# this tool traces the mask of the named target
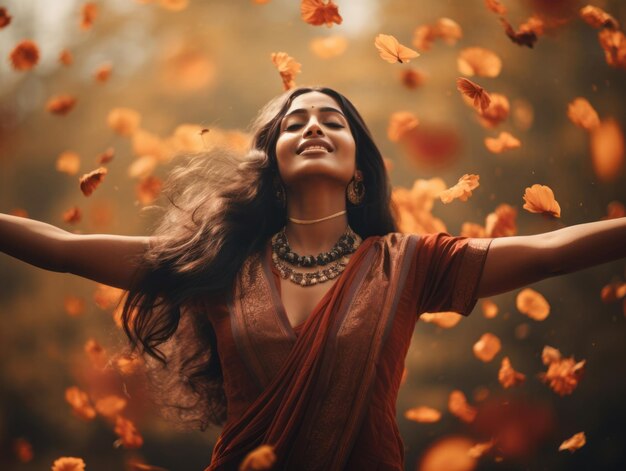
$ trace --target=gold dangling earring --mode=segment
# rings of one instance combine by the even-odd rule
[[[280,181],[279,177],[275,176],[273,181],[273,185],[275,192],[276,199],[276,203],[283,208],[286,208],[286,193],[284,187]]]
[[[365,188],[363,182],[362,184],[363,179],[360,171],[357,171],[354,178],[350,182],[347,187],[347,197],[350,202],[354,205],[358,205],[363,201],[365,193]]]

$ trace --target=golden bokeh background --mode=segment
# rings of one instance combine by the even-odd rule
[[[154,175],[163,180],[178,158],[171,150],[200,150],[221,142],[238,142],[261,106],[283,90],[281,79],[269,55],[284,50],[303,65],[295,80],[298,85],[326,85],[344,93],[364,116],[384,156],[390,161],[393,186],[410,188],[417,179],[441,178],[450,187],[465,173],[480,175],[480,184],[468,201],[434,202],[432,212],[450,234],[459,234],[464,222],[481,223],[501,202],[517,207],[518,235],[536,234],[604,218],[611,201],[626,203],[626,173],[622,164],[609,179],[599,179],[593,169],[588,133],[567,119],[568,104],[577,97],[587,98],[603,120],[611,118],[623,129],[625,122],[626,70],[608,66],[595,29],[580,19],[578,10],[587,3],[570,0],[502,0],[514,27],[538,11],[564,17],[568,20],[539,38],[533,49],[514,44],[482,0],[339,0],[342,25],[312,26],[301,20],[299,0],[273,0],[261,5],[249,0],[191,0],[184,2],[113,0],[96,2],[99,12],[90,30],[80,29],[80,0],[6,0],[1,3],[13,18],[0,34],[0,212],[24,211],[30,217],[74,232],[147,235],[154,221],[136,192],[137,179],[128,176],[128,167],[144,154],[158,157]],[[405,446],[405,469],[438,470],[535,470],[622,469],[626,462],[626,405],[626,317],[621,302],[603,303],[599,293],[606,284],[626,279],[624,259],[533,284],[552,306],[545,321],[530,320],[515,308],[518,290],[491,298],[500,310],[493,320],[483,316],[479,303],[471,316],[450,330],[419,321],[406,362],[407,374],[397,402],[397,420]],[[114,449],[112,425],[100,418],[87,422],[73,415],[65,399],[65,389],[75,385],[87,390],[118,382],[99,377],[85,356],[84,345],[91,338],[112,352],[124,339],[112,320],[112,308],[100,309],[93,300],[96,283],[66,274],[46,272],[4,255],[0,257],[0,399],[0,469],[47,470],[58,456],[82,456],[90,471],[124,469],[131,456],[170,470],[204,469],[219,431],[182,432],[160,419],[148,404],[132,412],[145,443],[139,450]],[[456,89],[457,57],[461,48],[486,47],[502,58],[502,72],[496,77],[469,77],[489,90],[509,97],[512,115],[495,129],[483,128]],[[391,114],[398,111],[413,112],[425,129],[445,129],[456,142],[448,158],[435,165],[405,151],[386,136]],[[378,33],[392,34],[410,48],[415,29],[443,17],[455,20],[464,32],[455,45],[439,41],[408,64],[389,64],[380,58],[373,42]],[[500,459],[490,454],[478,460],[462,458],[438,468],[433,459],[421,461],[441,439],[447,457],[482,439],[495,426],[493,417],[511,418],[513,441],[521,444],[520,456]],[[559,349],[564,356],[586,361],[586,374],[572,394],[560,398],[535,376],[545,370],[540,355],[545,344]],[[537,183],[551,187],[562,209],[560,219],[522,210],[524,189]],[[465,424],[447,411],[448,394],[456,388],[464,392],[469,402],[485,412],[481,427]],[[139,112],[141,139],[117,135],[106,122],[110,111],[122,106]],[[87,198],[80,192],[78,176],[98,168],[96,157],[112,146],[115,154],[103,183]],[[8,57],[15,46],[27,38],[39,45],[40,60],[30,71],[15,71]],[[341,55],[323,60],[310,49],[312,39],[341,35],[348,45]],[[471,348],[485,331],[499,336],[503,348],[492,362],[481,362]],[[527,377],[525,385],[506,390],[498,383],[498,369],[504,355]],[[508,130],[523,142],[520,148],[499,154],[489,153],[482,140]],[[440,409],[442,417],[438,423],[417,423],[404,418],[405,410],[422,405]],[[66,93],[78,98],[74,109],[62,117],[44,110],[49,97]],[[80,172],[71,176],[56,170],[57,157],[67,150],[80,155]],[[617,0],[591,2],[626,23],[626,3]],[[584,430],[587,444],[573,453],[557,450],[562,441]],[[412,67],[425,75],[424,83],[413,90],[402,84],[401,72]],[[63,306],[67,295],[84,299],[84,313],[71,318]],[[33,458],[20,463],[14,451],[17,438],[32,444]],[[82,210],[81,222],[66,224],[61,215],[74,205]],[[113,68],[105,82],[94,80],[95,70],[107,63]],[[73,63],[65,67],[57,58],[64,48],[73,53]],[[168,2],[184,6],[179,12],[164,7]]]

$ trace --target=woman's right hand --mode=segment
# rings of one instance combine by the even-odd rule
[[[25,262],[44,269],[58,272],[71,273],[94,281],[126,290],[130,287],[131,280],[136,270],[138,261],[151,244],[152,236],[126,236],[99,234],[84,235],[71,233],[52,225],[31,219],[8,215],[0,213],[0,251]]]

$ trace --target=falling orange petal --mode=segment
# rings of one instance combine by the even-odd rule
[[[20,71],[30,70],[38,63],[40,54],[37,44],[31,40],[23,40],[13,49],[9,56],[12,65],[15,70]]]
[[[140,448],[143,444],[143,438],[138,431],[135,426],[130,420],[126,419],[120,415],[117,415],[114,431],[120,438],[115,442],[115,446],[122,446],[127,449]]]
[[[506,389],[523,384],[526,378],[525,375],[514,370],[511,365],[510,361],[508,357],[503,357],[501,365],[498,375],[498,379],[501,385]]]
[[[338,11],[338,7],[332,0],[328,0],[325,4],[323,0],[301,0],[301,18],[307,23],[316,26],[325,24],[328,28],[335,24],[342,24],[342,18]]]
[[[59,95],[50,98],[46,104],[46,110],[54,114],[61,115],[65,115],[71,111],[74,107],[78,99],[70,95]]]
[[[542,31],[542,24],[540,19],[530,19],[525,23],[519,27],[518,31],[515,31],[509,22],[504,18],[500,16],[500,20],[505,30],[506,35],[516,44],[533,48],[533,47]]]
[[[58,157],[56,161],[56,170],[60,172],[65,173],[69,175],[75,175],[78,171],[80,167],[80,158],[78,154],[72,151],[63,151]]]
[[[401,140],[404,135],[418,126],[419,122],[418,118],[411,112],[407,111],[392,112],[389,122],[387,133],[388,138],[393,142],[397,142]]]
[[[103,83],[107,81],[108,81],[112,72],[112,68],[113,68],[112,64],[108,63],[102,65],[98,67],[94,73],[94,77],[96,81]]]
[[[97,4],[92,2],[88,2],[81,6],[80,29],[84,31],[91,29],[96,18],[99,12]]]
[[[83,419],[88,420],[95,418],[96,414],[95,409],[91,405],[87,394],[79,389],[78,387],[72,386],[74,387],[67,388],[65,392],[65,398],[72,408],[73,412]]]
[[[86,466],[84,460],[80,458],[72,457],[61,457],[54,461],[52,467],[52,471],[84,471]]]
[[[421,51],[426,51],[430,50],[436,38],[436,32],[435,28],[431,25],[421,25],[415,29],[413,34],[412,45],[417,49]]]
[[[90,196],[93,192],[100,184],[108,171],[105,167],[100,167],[95,170],[80,177],[79,181],[81,190],[85,196]]]
[[[498,14],[499,15],[506,15],[507,12],[506,7],[501,4],[499,0],[485,0],[485,4],[488,9],[494,13]]]
[[[126,356],[122,356],[117,359],[115,363],[118,370],[122,375],[130,375],[134,373],[143,366],[143,360],[139,357]]]
[[[239,471],[249,471],[266,470],[271,469],[276,461],[276,457],[273,446],[269,445],[261,445],[250,452],[249,452],[239,466]]]
[[[472,471],[476,469],[477,465],[477,460],[470,455],[469,451],[472,447],[474,442],[468,438],[457,436],[449,436],[437,439],[434,443],[430,444],[421,456],[418,467],[412,468],[418,471]]]
[[[454,45],[462,36],[462,30],[459,24],[453,20],[449,18],[442,17],[437,20],[434,26],[435,36],[441,39],[449,45]]]
[[[109,127],[119,134],[125,136],[131,136],[136,132],[140,125],[141,117],[137,111],[129,108],[115,108],[110,110],[107,116],[107,123]]]
[[[496,317],[498,313],[498,306],[492,300],[488,299],[484,299],[481,303],[481,307],[483,314],[485,318],[491,319]]]
[[[554,362],[557,362],[561,360],[562,356],[559,350],[553,347],[546,345],[542,351],[542,362],[544,365],[548,365]]]
[[[65,211],[62,215],[62,219],[66,222],[70,224],[75,224],[81,221],[82,214],[80,210],[77,206],[75,206]]]
[[[301,72],[301,64],[295,61],[295,59],[284,52],[271,53],[271,60],[278,70],[282,79],[284,89],[288,90],[295,87],[295,75]]]
[[[406,88],[411,89],[415,89],[419,87],[424,84],[426,77],[424,73],[418,70],[414,69],[405,69],[400,72],[400,79],[402,83]]]
[[[464,95],[472,99],[473,101],[473,106],[484,111],[489,106],[491,99],[488,93],[479,85],[465,78],[457,78],[457,89]]]
[[[600,180],[604,182],[611,182],[619,178],[624,166],[624,136],[621,128],[618,122],[614,118],[610,118],[605,120],[601,121],[600,125],[592,130],[590,134],[590,142],[592,162],[595,175]]]
[[[479,115],[479,120],[481,125],[486,128],[493,128],[497,126],[508,118],[510,109],[510,105],[507,97],[498,93],[493,93],[489,95],[491,99],[489,106],[485,109],[478,109]]]
[[[562,442],[562,443],[559,447],[559,451],[567,450],[573,452],[586,444],[586,438],[584,432],[579,432],[568,439]]]
[[[495,444],[495,440],[493,439],[487,442],[477,443],[468,451],[469,456],[475,458],[479,458],[483,456],[492,449]]]
[[[561,358],[555,359],[557,353],[560,356],[560,351],[553,349],[556,353],[546,353],[545,348],[542,356],[544,363],[548,365],[548,371],[537,374],[540,380],[548,384],[551,389],[557,394],[561,396],[572,394],[578,385],[584,374],[586,359],[576,363],[573,357],[567,358]],[[553,355],[548,361],[548,355]]]
[[[96,157],[96,161],[99,165],[103,165],[108,163],[112,161],[114,157],[115,153],[115,152],[114,148],[110,147]]]
[[[479,47],[469,47],[461,50],[457,58],[457,66],[460,73],[469,76],[496,77],[500,74],[502,66],[502,61],[495,53],[487,49]]]
[[[95,406],[96,411],[102,416],[111,419],[113,419],[127,406],[127,400],[117,395],[110,395],[100,399],[96,401]]]
[[[441,192],[439,195],[440,200],[445,204],[449,203],[456,199],[463,201],[467,201],[472,194],[472,191],[479,186],[479,175],[471,174],[464,174],[455,185]]]
[[[163,8],[170,11],[181,11],[187,8],[189,4],[189,0],[159,0],[159,5]]]
[[[516,218],[517,216],[517,209],[507,204],[500,204],[493,213],[491,213],[486,217],[485,222],[486,237],[490,237],[491,238],[512,236],[517,234]]]
[[[392,35],[378,34],[375,39],[375,46],[378,50],[381,58],[390,63],[408,63],[411,59],[419,56],[419,53],[399,43],[397,39]]]
[[[486,147],[490,152],[498,154],[504,151],[521,147],[521,142],[511,134],[503,131],[495,138],[491,138],[489,137],[485,138],[484,143]]]
[[[484,362],[489,362],[493,360],[493,359],[501,349],[501,343],[498,337],[490,333],[484,333],[481,337],[473,346],[473,352],[475,356],[479,359]]]
[[[554,196],[554,194],[551,188],[545,185],[534,184],[530,187],[526,188],[523,197],[525,203],[522,208],[532,213],[542,213],[550,215],[554,217],[560,217],[561,208]]]
[[[513,111],[512,111],[514,123],[515,123],[516,127],[522,130],[528,130],[532,126],[534,119],[534,111],[533,107],[527,100],[523,99],[517,99],[513,101]],[[494,98],[493,94],[492,94],[492,101]]]
[[[568,117],[574,124],[586,130],[591,130],[599,126],[600,122],[597,112],[585,98],[579,97],[570,102],[568,106]]]
[[[64,297],[64,308],[66,313],[70,316],[75,317],[83,314],[85,309],[85,302],[83,298],[76,296],[69,295]]]
[[[425,322],[432,323],[442,328],[451,328],[457,325],[460,321],[463,316],[457,312],[449,311],[440,312],[432,313],[425,312],[420,315],[419,319]]]
[[[626,283],[622,282],[613,282],[606,285],[601,289],[601,300],[606,303],[614,302],[623,297],[626,296]]]
[[[323,59],[328,59],[339,56],[344,53],[349,43],[345,37],[338,35],[334,35],[332,36],[313,38],[309,44],[310,50],[317,56]]]
[[[12,19],[7,10],[5,7],[0,7],[0,28],[3,28],[9,25]]]
[[[477,413],[477,409],[469,405],[465,396],[461,390],[455,390],[450,393],[448,403],[448,408],[450,412],[464,422],[469,423],[473,422]]]
[[[129,167],[128,170],[128,175],[132,178],[145,178],[153,172],[157,165],[157,161],[155,157],[150,155],[145,155],[135,160]]]
[[[516,295],[516,306],[518,311],[537,321],[542,321],[546,319],[550,312],[550,306],[546,299],[538,292],[530,288],[524,288]]]
[[[603,29],[598,34],[598,40],[605,53],[605,59],[608,65],[613,68],[617,68],[626,69],[626,37],[620,29],[615,31],[608,29]]]
[[[70,51],[66,49],[63,49],[60,53],[58,59],[60,63],[66,66],[72,65],[73,61],[73,57]]]
[[[424,406],[413,408],[405,411],[404,417],[412,421],[420,423],[431,423],[438,422],[441,418],[441,412],[433,408],[428,407]]]
[[[588,5],[580,9],[579,14],[584,21],[593,27],[598,29],[600,28],[619,29],[619,24],[615,18],[600,8],[590,5]]]
[[[136,186],[136,196],[140,203],[144,205],[152,203],[158,196],[160,194],[163,184],[161,179],[153,175],[149,175],[149,176],[139,181]]]

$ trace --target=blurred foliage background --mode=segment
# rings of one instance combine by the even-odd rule
[[[79,27],[82,1],[3,0],[0,4],[13,18],[0,35],[0,212],[15,211],[73,232],[147,235],[154,220],[140,209],[149,202],[137,192],[138,179],[129,177],[127,168],[152,146],[155,154],[174,138],[198,139],[188,147],[213,145],[217,141],[238,142],[260,107],[283,89],[279,74],[269,58],[272,52],[285,51],[303,65],[297,85],[327,85],[347,95],[364,116],[384,156],[390,161],[393,186],[410,188],[417,179],[441,178],[451,187],[463,173],[480,174],[480,185],[468,201],[446,204],[436,199],[431,211],[452,235],[460,233],[463,222],[481,223],[502,202],[517,208],[518,235],[535,234],[604,218],[610,201],[626,202],[626,176],[622,165],[610,179],[599,180],[593,171],[588,133],[567,119],[567,106],[575,97],[586,97],[603,120],[611,117],[624,129],[625,70],[608,66],[595,30],[577,15],[584,3],[573,0],[501,0],[514,27],[537,11],[568,20],[539,38],[533,49],[514,44],[482,0],[337,0],[343,23],[329,28],[302,22],[299,0],[273,0],[261,5],[249,0],[192,0],[185,2],[114,0],[94,2],[99,10],[91,29]],[[496,416],[510,419],[522,452],[500,460],[491,455],[446,469],[508,470],[625,469],[626,320],[621,303],[603,303],[599,293],[606,284],[626,278],[623,259],[531,285],[550,302],[551,313],[545,321],[530,320],[515,308],[516,291],[491,298],[500,310],[494,319],[484,317],[478,304],[472,316],[450,330],[419,321],[406,362],[407,376],[397,401],[397,418],[406,449],[406,469],[429,469],[419,461],[440,440],[453,435],[480,442],[493,424],[464,424],[446,410],[449,392],[459,388],[480,411],[498,403]],[[58,456],[81,456],[91,471],[125,469],[131,457],[171,470],[204,469],[219,431],[183,432],[158,418],[140,385],[132,379],[99,373],[83,350],[90,338],[112,352],[124,341],[112,318],[112,307],[99,308],[94,301],[95,283],[66,274],[46,272],[3,255],[0,259],[0,383],[0,468],[20,470],[48,469]],[[495,129],[484,129],[456,89],[458,51],[473,46],[488,48],[501,58],[503,66],[498,77],[470,77],[490,91],[506,95],[512,103],[511,116]],[[129,413],[145,440],[137,451],[114,447],[113,426],[101,417],[87,422],[73,415],[65,399],[65,389],[74,385],[91,393],[130,393]],[[373,42],[378,33],[392,34],[410,48],[415,29],[443,17],[454,19],[463,31],[455,45],[439,41],[409,64],[389,64],[380,59]],[[445,129],[454,143],[444,159],[434,161],[409,154],[386,136],[390,117],[396,111],[411,111],[423,126]],[[571,395],[560,397],[537,379],[544,345],[557,347],[564,356],[586,361],[586,375]],[[563,212],[558,219],[522,210],[524,189],[536,183],[551,186]],[[144,145],[114,132],[106,123],[110,110],[121,106],[140,113]],[[112,146],[115,154],[102,185],[87,198],[79,190],[78,176],[98,168],[96,157]],[[27,72],[14,70],[8,55],[24,39],[34,40],[41,52],[37,65]],[[310,49],[312,39],[340,34],[347,42],[346,51],[323,60]],[[502,352],[486,364],[473,355],[472,346],[487,331],[502,339]],[[504,391],[497,378],[498,368],[504,355],[527,377],[525,385]],[[523,142],[520,148],[500,154],[489,153],[482,140],[508,130]],[[404,417],[405,410],[423,404],[444,412],[438,423],[416,423]],[[48,98],[63,93],[78,99],[71,112],[59,117],[44,110]],[[81,158],[79,174],[70,175],[55,170],[58,156],[69,150]],[[592,1],[621,21],[626,21],[626,3],[618,0]],[[561,442],[583,430],[588,443],[574,453],[557,451]],[[402,84],[401,72],[411,67],[424,75],[424,83],[413,89]],[[176,156],[161,155],[153,174],[162,180],[176,163]],[[84,300],[82,314],[69,316],[64,305],[68,295]],[[64,221],[62,214],[76,205],[84,217],[74,225]],[[94,71],[107,62],[113,67],[107,81],[94,80]],[[178,129],[184,123],[211,130],[204,136]],[[72,52],[73,64],[64,66],[57,58],[64,48]],[[20,461],[16,448],[27,454],[20,439],[31,444],[32,458]],[[168,3],[186,6],[178,11],[166,8]],[[537,423],[546,424],[546,433],[537,433]]]

